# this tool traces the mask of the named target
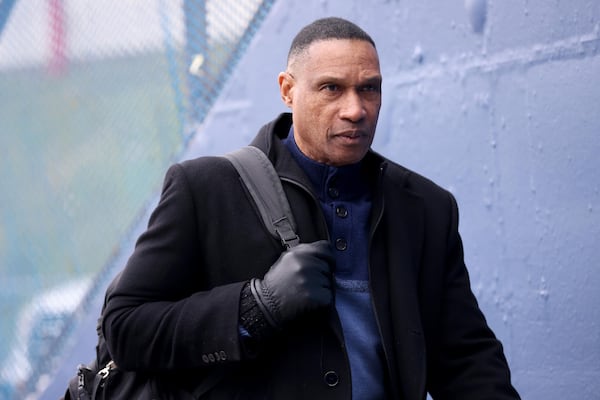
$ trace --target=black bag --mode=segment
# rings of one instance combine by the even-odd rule
[[[135,371],[126,371],[119,369],[110,356],[101,328],[106,300],[119,280],[120,272],[113,280],[107,289],[100,317],[97,324],[98,343],[96,347],[96,359],[89,365],[80,364],[77,368],[77,375],[71,378],[63,400],[99,400],[103,399],[120,400],[148,400],[174,397],[180,399],[183,394],[162,393],[154,378]],[[300,243],[289,204],[284,192],[278,175],[269,159],[259,148],[247,146],[225,155],[236,169],[261,214],[263,222],[273,236],[280,240],[285,250]],[[185,397],[197,399],[216,385],[225,376],[222,370],[208,376],[190,393],[185,393]]]
[[[106,304],[106,300],[119,280],[120,273],[113,280],[107,289],[100,317],[97,324],[98,343],[96,347],[96,359],[88,365],[80,364],[77,368],[77,375],[71,379],[64,396],[64,400],[94,400],[107,399],[120,400],[143,399],[155,399],[159,398],[154,387],[152,379],[137,372],[120,370],[111,358],[103,335],[101,330],[102,318]]]
[[[153,381],[144,377],[138,373],[131,371],[122,371],[111,361],[108,365],[99,371],[84,365],[79,365],[78,370],[77,377],[72,379],[70,383],[64,399],[84,400],[109,399],[158,399]]]

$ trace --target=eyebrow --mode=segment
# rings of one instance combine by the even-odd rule
[[[324,75],[317,78],[316,82],[320,84],[327,82],[339,83],[346,80],[342,77],[331,75]],[[382,84],[382,75],[374,75],[364,79],[359,82],[358,86],[366,84]]]
[[[383,79],[381,75],[377,75],[377,76],[368,77],[364,82],[368,84],[376,84],[381,85]]]

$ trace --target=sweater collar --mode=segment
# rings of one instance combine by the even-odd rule
[[[369,192],[369,187],[364,176],[363,161],[356,163],[339,167],[332,166],[317,162],[304,155],[297,145],[295,139],[293,126],[291,126],[289,133],[282,141],[284,145],[289,151],[294,159],[305,173],[311,182],[316,193],[321,200],[327,199],[327,190],[333,186],[339,190],[340,194],[340,199],[347,200],[351,200],[363,196]]]

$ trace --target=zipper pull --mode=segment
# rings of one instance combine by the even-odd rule
[[[98,372],[102,380],[106,379],[109,375],[111,371],[117,367],[116,363],[112,360],[105,366],[105,367]]]

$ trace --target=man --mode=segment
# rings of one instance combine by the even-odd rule
[[[317,20],[300,31],[291,45],[286,71],[279,75],[280,94],[292,113],[282,115],[262,128],[252,144],[267,153],[279,174],[295,218],[302,243],[286,252],[264,227],[234,168],[222,157],[204,157],[174,165],[167,173],[161,199],[109,299],[102,327],[111,353],[119,367],[139,371],[170,391],[204,393],[207,399],[424,399],[428,391],[436,399],[518,399],[501,346],[488,327],[469,286],[458,228],[457,207],[453,196],[430,181],[370,150],[381,104],[381,73],[374,41],[356,25],[340,18]]]

